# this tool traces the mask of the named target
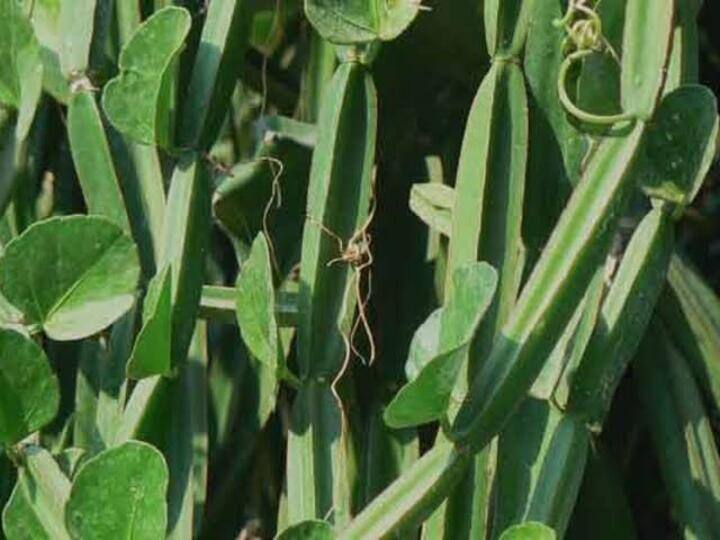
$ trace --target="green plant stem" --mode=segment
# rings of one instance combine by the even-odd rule
[[[236,313],[236,303],[237,291],[234,287],[203,286],[199,312],[199,317],[206,320],[236,324],[237,320]],[[280,291],[276,299],[276,316],[280,327],[295,327],[297,323],[297,293]]]
[[[473,456],[467,452],[458,450],[451,444],[437,444],[417,461],[404,473],[378,496],[344,529],[338,532],[338,540],[362,540],[370,538],[385,538],[396,532],[410,531],[429,516],[444,499],[465,473],[467,468],[473,460]]]
[[[488,357],[477,376],[449,434],[454,441],[453,455],[469,455],[483,448],[500,430],[525,397],[531,385],[572,315],[575,306],[582,298],[600,263],[607,256],[612,238],[636,180],[633,169],[645,128],[644,123],[638,123],[625,137],[607,139],[595,155],[566,209],[508,321],[496,340]],[[419,501],[439,503],[454,484],[443,473],[444,464],[428,458],[426,474],[432,481],[418,489],[422,493],[403,492],[404,475],[387,489],[393,498],[408,498],[397,502],[397,506],[410,508],[409,515],[425,515],[427,508],[415,508]],[[382,494],[355,518],[362,525],[350,524],[350,531],[362,530],[371,516],[376,514],[390,495]],[[401,525],[387,518],[382,534],[394,532]],[[457,480],[463,475],[459,474],[452,479]]]
[[[359,62],[341,63],[327,88],[318,126],[318,138],[314,153],[308,190],[307,213],[302,245],[297,346],[299,373],[302,384],[294,403],[288,439],[287,475],[289,524],[309,519],[330,517],[337,525],[349,521],[351,497],[348,429],[337,386],[351,359],[350,334],[357,298],[355,284],[358,274],[352,262],[328,263],[342,256],[348,242],[366,229],[372,188],[377,119],[377,100],[375,87],[369,69]]]
[[[497,296],[474,338],[472,347],[455,385],[449,416],[452,421],[474,375],[481,367],[492,344],[517,298],[524,261],[524,250],[521,236],[529,140],[529,128],[527,92],[520,60],[528,29],[528,16],[532,9],[533,0],[520,0],[508,14],[502,2],[488,2],[484,5],[486,35],[493,62],[476,95],[467,123],[457,175],[451,237],[448,249],[445,291],[446,299],[452,288],[451,276],[462,263],[478,260],[486,261],[497,269],[499,277]],[[480,537],[486,535],[490,505],[492,453],[487,448],[476,456],[474,466],[448,500],[445,509],[438,511],[429,527],[442,528],[448,537]]]
[[[17,142],[15,135],[15,124],[12,113],[3,109],[0,113],[0,159],[2,163],[2,168],[0,174],[0,216],[4,214],[11,201],[19,180],[23,176],[23,172],[26,167],[28,144],[27,139]]]
[[[321,107],[324,91],[335,69],[336,61],[335,46],[325,40],[315,31],[309,28],[308,47],[308,58],[301,85],[298,116],[302,121],[313,123],[317,121]]]
[[[618,384],[645,333],[654,305],[662,290],[674,242],[673,230],[674,224],[670,213],[661,207],[649,212],[632,237],[603,306],[593,333],[578,366],[569,366],[563,378],[570,387],[570,395],[566,410],[560,411],[549,403],[531,401],[524,404],[501,438],[498,503],[493,532],[495,538],[507,526],[529,520],[542,522],[552,527],[562,536],[572,514],[591,442],[590,426],[596,432],[600,430]],[[531,464],[532,478],[518,487],[517,482],[522,481],[524,464]]]
[[[675,254],[672,259],[668,275],[668,287],[659,306],[663,323],[670,332],[676,345],[688,362],[707,398],[713,404],[713,414],[717,417],[720,413],[720,367],[716,361],[720,356],[720,302],[712,289],[681,255]]]
[[[700,393],[684,358],[667,337],[667,331],[659,321],[655,320],[642,345],[634,373],[637,381],[637,389],[643,405],[645,420],[649,426],[662,473],[685,538],[716,538],[720,533],[720,459],[708,417],[704,409]]]

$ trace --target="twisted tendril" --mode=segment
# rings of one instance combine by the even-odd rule
[[[566,56],[560,67],[558,77],[558,90],[559,98],[563,106],[571,115],[584,122],[595,124],[608,125],[620,122],[633,120],[634,116],[628,113],[621,113],[613,115],[599,115],[588,112],[575,105],[567,92],[567,78],[570,68],[577,62],[593,54],[607,52],[619,63],[619,58],[610,44],[603,36],[601,19],[597,12],[586,4],[587,0],[570,0],[567,10],[563,18],[555,21],[554,25],[565,29],[567,36],[563,43],[563,50]]]

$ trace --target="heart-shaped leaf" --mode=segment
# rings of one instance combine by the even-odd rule
[[[308,19],[322,36],[329,41],[339,44],[368,43],[376,40],[389,41],[401,34],[412,22],[420,9],[421,0],[305,0],[305,9]]]
[[[31,226],[20,236],[9,243],[0,260],[0,292],[6,299],[23,313],[25,325],[39,325],[52,338],[58,340],[82,339],[98,332],[111,324],[132,306],[140,271],[137,250],[132,240],[115,224],[102,217],[88,216],[70,216],[43,221]]]
[[[460,368],[466,355],[469,343],[458,348],[435,356],[422,370],[415,379],[403,386],[396,395],[385,411],[384,418],[387,425],[392,428],[398,429],[426,423],[434,421],[445,412]]]
[[[411,189],[410,198],[410,208],[423,222],[429,226],[431,230],[439,232],[449,238],[452,231],[452,210],[454,203],[454,197],[455,193],[453,188],[444,184],[430,183],[423,183],[421,184],[414,184]]]
[[[417,378],[424,367],[436,356],[439,349],[440,335],[443,309],[439,308],[433,312],[421,325],[416,331],[411,342],[405,369],[407,379],[411,381]]]
[[[642,172],[641,184],[643,189],[649,196],[659,198],[684,206],[693,200],[703,181],[715,156],[718,130],[717,101],[710,89],[697,85],[690,85],[678,88],[664,97],[650,125],[643,148],[642,165],[638,170]]]
[[[0,0],[0,66],[0,103],[18,110],[18,117],[16,127],[16,137],[20,140],[25,139],[31,126],[42,90],[43,69],[40,54],[40,47],[31,24],[17,0]]]
[[[250,254],[243,267],[237,281],[237,320],[244,341],[250,352],[256,359],[277,372],[281,368],[284,358],[279,340],[278,327],[275,315],[275,295],[272,276],[272,267],[270,249],[265,236],[261,233],[254,240]]]
[[[156,375],[170,375],[172,370],[171,351],[172,333],[172,283],[170,267],[167,266],[153,278],[148,287],[143,310],[143,326],[136,340],[127,368],[128,377],[134,379],[140,379]]]
[[[74,540],[113,540],[119,538],[132,538],[136,540],[156,540],[165,536],[167,521],[166,493],[168,484],[168,469],[162,454],[150,445],[135,441],[131,441],[107,450],[88,460],[79,470],[74,480],[65,512],[66,527]]]
[[[309,520],[290,526],[281,533],[276,536],[276,540],[333,540],[335,536],[331,525],[325,521],[315,520]]]
[[[0,446],[8,446],[16,443],[53,420],[57,412],[59,403],[59,387],[57,379],[50,366],[43,350],[32,340],[12,330],[0,329]]]
[[[440,346],[442,351],[447,351],[461,346],[471,340],[482,318],[492,302],[497,287],[498,277],[496,270],[490,265],[484,262],[475,262],[463,265],[456,269],[452,276],[452,285],[447,303],[443,310],[440,337]]]
[[[313,149],[317,142],[317,126],[313,123],[302,122],[293,118],[279,115],[262,117],[258,122],[259,127],[265,133],[265,137],[272,139],[281,139],[291,141],[296,144],[309,149]]]
[[[556,534],[553,529],[541,523],[535,522],[528,522],[510,527],[504,531],[500,537],[500,540],[556,540]]]
[[[433,313],[418,330],[413,339],[406,368],[409,382],[401,388],[384,413],[385,422],[392,428],[403,428],[432,421],[440,417],[446,411],[458,373],[463,363],[473,336],[492,300],[497,286],[497,272],[487,263],[471,263],[457,269],[453,275],[453,283],[447,305]]]
[[[158,11],[144,22],[133,35],[121,52],[119,60],[120,74],[106,85],[102,100],[103,107],[109,119],[118,130],[134,140],[144,144],[156,144],[166,148],[170,147],[173,128],[172,116],[174,108],[174,72],[173,65],[181,50],[191,25],[191,15],[184,9],[171,6]]]

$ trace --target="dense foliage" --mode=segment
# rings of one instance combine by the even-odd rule
[[[720,299],[715,295],[720,193],[712,181],[718,141],[718,110],[711,84],[720,77],[716,36],[701,29],[718,23],[717,7],[695,0],[8,0],[0,1],[0,536],[14,539],[366,539],[385,538],[539,540],[561,538],[720,538]]]

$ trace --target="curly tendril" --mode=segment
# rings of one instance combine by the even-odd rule
[[[593,9],[588,7],[583,0],[571,0],[566,13],[562,19],[555,21],[556,27],[563,27],[568,35],[563,45],[566,50],[591,50],[601,51],[603,48],[602,25],[602,21],[597,12]],[[584,16],[584,18],[577,19],[578,16]]]
[[[567,78],[571,67],[577,62],[593,54],[607,52],[619,63],[618,57],[609,42],[604,38],[602,30],[602,21],[597,12],[586,4],[586,0],[570,0],[567,11],[563,18],[555,21],[555,26],[564,28],[567,36],[563,43],[563,50],[567,56],[561,65],[558,76],[558,92],[560,101],[569,114],[584,122],[593,124],[608,125],[620,122],[633,120],[634,116],[628,113],[621,113],[613,115],[597,115],[584,110],[574,104],[567,91]]]

